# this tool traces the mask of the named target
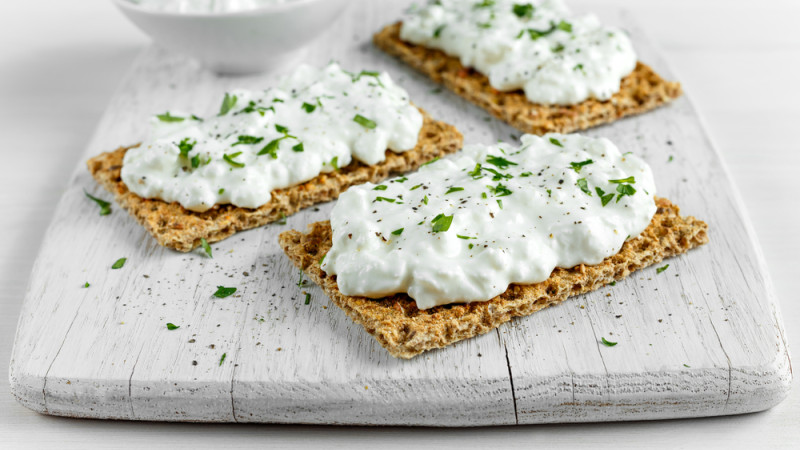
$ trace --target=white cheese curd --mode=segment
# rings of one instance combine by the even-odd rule
[[[416,173],[377,185],[367,184],[352,188],[340,196],[331,216],[333,246],[323,259],[322,269],[337,276],[338,287],[342,294],[375,298],[404,292],[414,299],[421,310],[444,304],[488,300],[502,293],[512,284],[530,284],[545,281],[556,267],[569,268],[581,264],[597,264],[620,250],[626,239],[638,236],[648,225],[656,211],[654,179],[650,168],[643,160],[628,153],[623,154],[608,139],[595,139],[578,135],[549,134],[542,137],[523,135],[520,148],[507,144],[467,146],[459,156],[424,166]]]
[[[232,204],[239,207],[256,208],[269,202],[272,190],[292,186],[347,165],[354,159],[370,165],[384,161],[386,149],[399,153],[413,149],[416,145],[423,120],[421,113],[410,103],[407,93],[393,82],[386,73],[366,72],[351,74],[333,63],[321,69],[303,65],[280,82],[277,88],[256,92],[237,90],[226,94],[219,114],[202,119],[191,114],[172,111],[152,117],[152,136],[138,147],[126,151],[121,172],[122,180],[131,191],[144,198],[155,198],[178,203],[188,210],[202,212],[218,204]]]
[[[400,36],[405,41],[441,50],[451,56],[458,57],[464,66],[474,68],[489,78],[491,86],[500,91],[523,89],[528,99],[534,103],[566,105],[579,103],[590,98],[606,100],[619,91],[621,80],[635,69],[637,60],[631,41],[622,30],[601,24],[594,15],[573,16],[561,0],[543,0],[527,2],[523,0],[437,0],[421,8],[413,9],[403,23]]]
[[[285,3],[293,0],[127,0],[130,2],[151,10],[164,12],[185,13],[224,13],[245,11],[257,9],[262,7]]]

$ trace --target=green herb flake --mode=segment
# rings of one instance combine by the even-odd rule
[[[434,31],[433,36],[435,38],[439,38],[441,35],[442,31],[446,28],[446,24],[441,24],[443,25],[439,25]]]
[[[378,185],[374,187],[373,190],[378,191],[382,191],[387,189],[389,187],[386,185]]]
[[[417,189],[424,185],[422,183],[417,185],[416,185],[411,188],[410,187],[410,191],[416,190]]]
[[[357,113],[353,119],[353,121],[359,124],[368,129],[372,129],[376,128],[377,124],[373,121]]]
[[[84,283],[83,288],[88,288],[90,287],[90,283],[89,282],[85,282],[85,285]]]
[[[299,279],[297,283],[297,286],[300,287],[304,285],[305,283],[303,279],[303,274],[302,270],[300,271],[299,272]]]
[[[336,156],[331,159],[330,164],[334,169],[334,171],[338,171],[339,170],[338,161],[338,156]]]
[[[671,154],[668,158],[668,161],[666,162],[671,162],[675,159],[674,158]]]
[[[601,341],[605,346],[610,347],[617,345],[617,342],[612,342],[605,339],[607,338],[603,337],[602,336]]]
[[[518,165],[518,164],[501,157],[490,155],[486,156],[486,162],[495,166],[502,170],[506,169],[510,166],[514,166]]]
[[[462,191],[465,189],[462,187],[450,187],[445,193],[445,195],[455,192]]]
[[[201,238],[201,245],[203,249],[209,258],[213,258],[212,254],[212,250],[209,244],[205,238]]]
[[[580,173],[581,169],[585,166],[590,164],[594,164],[592,159],[590,159],[580,162],[570,162],[571,167],[576,173]]]
[[[237,153],[229,154],[224,154],[223,156],[223,160],[224,160],[232,166],[237,168],[241,168],[245,167],[245,164],[234,160],[235,158],[239,156],[242,152],[235,152]]]
[[[214,297],[221,298],[225,298],[233,294],[237,291],[237,287],[231,287],[217,286],[217,290],[213,294]]]
[[[156,116],[159,120],[163,122],[170,123],[181,122],[185,120],[185,118],[183,117],[178,116],[174,116],[169,112],[165,112],[167,113],[156,115]]]
[[[223,353],[221,357],[219,362],[219,366],[221,366],[225,360],[227,355],[226,353]]]
[[[172,323],[166,323],[166,328],[169,330],[174,330],[179,328],[181,327]]]
[[[552,138],[549,138],[550,143],[559,147],[563,147],[562,143],[557,139],[550,137]]]
[[[500,209],[503,209],[503,203],[501,199],[497,199],[496,201]]]
[[[432,228],[433,232],[445,232],[449,230],[451,224],[453,219],[453,215],[447,216],[440,213],[433,219],[432,224]]]
[[[636,193],[636,189],[632,186],[628,184],[619,184],[616,190],[618,194],[616,202],[618,202],[624,196],[631,196]]]
[[[274,159],[277,159],[277,149],[278,151],[280,141],[284,139],[284,137],[278,138],[271,141],[264,146],[257,154],[259,156],[267,154]]]
[[[391,203],[395,203],[397,199],[378,196],[379,197],[376,197],[375,201],[381,201]]]
[[[609,180],[610,183],[618,184],[627,183],[635,183],[635,179],[633,175],[629,177],[623,179],[619,179]]]
[[[183,138],[179,143],[174,143],[177,147],[179,151],[181,157],[188,157],[189,152],[191,151],[196,144],[196,140],[192,142],[189,142],[190,138]]]
[[[687,368],[691,368],[692,367],[684,363],[683,366]]]
[[[291,147],[294,152],[303,152],[304,150],[304,146],[302,142],[301,142],[297,144]]]
[[[522,19],[528,19],[532,18],[534,11],[534,6],[529,3],[524,4],[514,4],[512,10],[514,14],[518,17]]]
[[[237,96],[233,95],[232,97],[229,93],[225,93],[224,99],[223,99],[218,116],[222,116],[227,114],[236,104],[237,100]]]
[[[118,269],[122,268],[125,264],[127,260],[127,258],[123,257],[124,258],[120,258],[112,264],[111,269]]]
[[[242,145],[252,145],[257,144],[263,141],[264,137],[258,137],[247,135],[241,135],[237,137],[237,142],[231,145],[233,146]]]
[[[614,194],[610,193],[606,194],[600,187],[596,187],[595,191],[597,193],[601,200],[602,206],[604,207],[614,198]]]
[[[477,239],[477,237],[473,237],[462,235],[457,234],[456,236],[461,239],[467,240],[472,239]]]
[[[427,195],[425,195],[422,200],[422,203],[426,205],[427,205],[429,200],[428,199]]]
[[[592,195],[591,192],[588,187],[588,183],[586,179],[585,178],[581,178],[576,181],[576,185],[580,188],[580,190],[590,196]]]
[[[660,267],[656,269],[657,274],[659,274],[665,271],[669,268],[669,266],[671,265],[667,264],[664,266]]]
[[[286,217],[285,213],[281,212],[280,220],[279,218],[276,222],[276,223],[280,225],[286,225],[287,221],[287,217]]]
[[[277,124],[275,124],[275,129],[280,133],[284,134],[288,133],[288,128],[284,126]]]
[[[305,112],[310,114],[311,113],[316,109],[317,105],[311,104],[304,102],[302,105],[302,109],[306,111]]]
[[[426,166],[435,162],[439,160],[439,157],[437,157],[425,163],[421,164],[421,166],[419,167]]]
[[[610,286],[614,286],[616,285],[616,281],[613,281],[609,283]]]
[[[224,194],[225,190],[224,188],[220,188],[218,191],[219,196],[220,195]]]
[[[399,228],[399,229],[392,231],[391,234],[394,235],[398,236],[401,235],[404,230],[404,228]]]
[[[563,20],[562,20],[556,25],[556,29],[570,33],[572,32],[572,24],[569,23]]]
[[[311,304],[310,303],[311,297],[310,293],[305,293],[305,300],[304,304],[307,305]]]
[[[100,208],[99,215],[102,216],[108,215],[112,212],[110,207],[111,203],[109,202],[93,196],[84,190],[86,197],[90,199],[96,203]]]

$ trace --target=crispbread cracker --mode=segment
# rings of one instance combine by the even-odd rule
[[[256,209],[243,208],[230,205],[218,205],[208,211],[200,213],[187,210],[175,202],[170,203],[157,199],[144,199],[129,190],[121,180],[120,173],[125,152],[132,147],[122,148],[96,156],[87,162],[89,170],[97,182],[114,195],[117,203],[129,212],[163,246],[186,252],[199,246],[203,237],[209,242],[219,241],[239,231],[258,227],[280,219],[312,205],[336,199],[339,194],[351,186],[368,182],[377,183],[391,175],[413,171],[426,162],[461,149],[462,136],[454,126],[434,120],[421,109],[424,120],[417,146],[410,151],[398,154],[388,150],[384,161],[374,165],[368,165],[355,161],[335,172],[320,175],[307,182],[284,189],[274,189],[270,202]]]
[[[590,99],[575,105],[564,106],[535,104],[529,101],[522,91],[500,92],[491,86],[487,77],[473,69],[463,67],[458,58],[448,56],[442,51],[402,41],[399,36],[401,23],[396,23],[383,29],[373,37],[374,44],[386,52],[398,58],[469,101],[485,109],[497,118],[524,132],[540,135],[550,132],[568,133],[612,122],[626,116],[646,112],[673,100],[682,94],[681,85],[676,82],[665,81],[648,66],[640,62],[632,73],[622,79],[620,91],[606,101]]]
[[[307,274],[348,316],[376,338],[393,356],[408,359],[430,349],[440,348],[455,342],[485,333],[515,317],[524,316],[561,302],[572,296],[589,292],[617,280],[621,280],[633,272],[708,242],[707,224],[692,217],[680,217],[679,208],[665,199],[656,198],[658,209],[650,224],[641,235],[625,243],[619,252],[596,265],[580,265],[570,269],[556,268],[547,281],[531,285],[512,285],[502,294],[488,301],[440,306],[425,310],[417,309],[415,301],[403,293],[379,299],[348,296],[339,293],[335,275],[327,275],[321,270],[319,261],[331,247],[332,231],[328,221],[311,224],[306,234],[293,230],[282,233],[279,238],[280,244],[293,263]]]

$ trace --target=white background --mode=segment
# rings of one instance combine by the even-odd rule
[[[597,448],[797,448],[800,444],[800,392],[796,381],[788,399],[768,412],[742,416],[689,420],[611,424],[527,426],[467,429],[432,429],[134,423],[76,420],[41,416],[18,405],[10,394],[7,373],[15,327],[32,264],[53,209],[120,78],[149,40],[122,17],[109,0],[51,1],[3,1],[0,7],[0,238],[0,448],[109,448],[302,447],[310,445],[356,448],[388,448],[432,445],[448,447],[522,447],[569,448],[582,445]],[[800,274],[798,269],[800,206],[800,141],[796,137],[800,123],[800,34],[797,30],[800,2],[791,0],[572,0],[576,10],[592,9],[601,15],[604,7],[622,5],[630,10],[663,53],[707,124],[710,133],[732,173],[762,245],[781,306],[791,349],[800,348]]]

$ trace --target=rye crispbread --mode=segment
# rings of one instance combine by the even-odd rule
[[[162,246],[185,252],[198,247],[204,237],[209,243],[224,239],[239,231],[258,227],[283,218],[312,205],[336,199],[339,194],[351,186],[368,182],[377,183],[393,174],[399,174],[415,170],[422,164],[460,149],[462,144],[462,135],[454,126],[434,120],[421,109],[424,120],[417,145],[413,150],[398,154],[388,150],[384,161],[374,165],[368,165],[355,161],[333,173],[322,174],[307,182],[287,188],[273,190],[270,202],[256,209],[243,208],[230,205],[217,205],[208,211],[200,213],[187,210],[175,202],[170,203],[157,199],[145,199],[130,191],[122,181],[120,175],[124,154],[130,147],[125,147],[93,157],[87,163],[90,172],[97,182],[114,195],[116,202],[130,213]]]
[[[409,43],[400,39],[400,22],[386,27],[372,38],[376,46],[430,77],[434,81],[442,84],[460,96],[486,110],[495,117],[524,132],[540,135],[550,132],[569,133],[612,122],[624,117],[649,111],[673,100],[682,94],[680,83],[665,81],[649,67],[639,61],[635,70],[621,81],[620,91],[606,101],[590,99],[575,105],[544,105],[531,103],[522,91],[500,92],[491,86],[487,77],[473,69],[464,67],[457,58],[449,56],[442,51]]]
[[[291,261],[324,291],[352,320],[361,325],[393,356],[407,359],[431,349],[444,347],[455,342],[488,332],[514,317],[525,316],[563,301],[570,297],[597,289],[613,281],[621,280],[633,272],[708,242],[707,224],[692,217],[680,217],[678,208],[666,199],[656,198],[658,209],[650,224],[641,235],[625,243],[619,252],[596,265],[580,265],[570,269],[556,268],[547,281],[531,285],[512,285],[502,294],[488,301],[440,306],[425,310],[417,309],[415,301],[403,293],[379,299],[348,296],[339,293],[335,275],[327,275],[321,270],[319,261],[331,247],[332,232],[329,221],[312,223],[307,234],[292,229],[279,235],[279,242]]]

